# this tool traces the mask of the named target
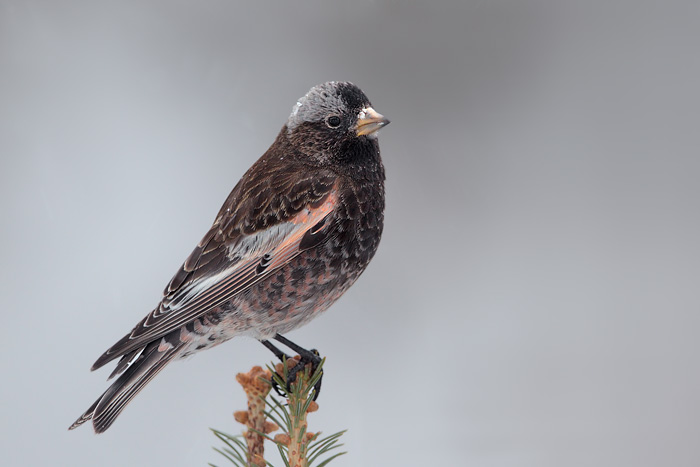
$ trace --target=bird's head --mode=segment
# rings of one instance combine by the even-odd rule
[[[301,152],[317,160],[321,159],[342,157],[350,147],[369,145],[376,145],[375,139],[378,130],[389,123],[387,119],[373,109],[369,100],[363,92],[352,83],[331,81],[314,87],[295,104],[286,126],[288,138]]]

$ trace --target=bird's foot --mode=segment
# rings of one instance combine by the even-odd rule
[[[273,344],[266,340],[261,341],[265,346],[275,354],[282,362],[282,368],[277,370],[277,374],[281,380],[285,382],[286,386],[286,394],[273,378],[272,386],[276,393],[283,397],[287,394],[292,391],[291,385],[297,380],[297,374],[301,371],[305,371],[306,367],[310,365],[310,371],[305,377],[310,378],[314,375],[322,361],[319,352],[315,349],[307,350],[290,341],[282,336],[278,334],[273,338],[298,353],[298,357],[291,357],[275,347]],[[314,401],[319,397],[323,375],[323,369],[317,382],[314,386]],[[283,373],[287,373],[285,378]]]
[[[292,385],[298,382],[303,384],[303,380],[311,378],[316,372],[322,360],[317,350],[313,349],[309,351],[309,355],[299,355],[283,361],[282,364],[277,366],[277,374],[278,378],[286,383],[284,391],[273,377],[272,387],[279,396],[286,397],[293,391]],[[321,369],[321,375],[314,387],[314,400],[316,400],[321,390],[321,382],[323,379],[323,369]]]
[[[307,377],[309,378],[315,374],[322,360],[319,353],[316,349],[311,349],[307,355],[301,355],[300,361],[287,372],[287,391],[291,390],[291,384],[295,382],[297,378],[297,374],[301,371],[305,371],[308,364],[311,367]],[[323,375],[323,369],[321,369],[320,377],[314,386],[314,394],[313,401],[317,399],[320,392]]]
[[[286,367],[279,365],[277,371],[280,380],[284,381],[286,387],[284,391],[274,378],[272,382],[272,386],[276,393],[283,397],[293,391],[292,385],[301,380],[310,378],[314,375],[322,361],[321,357],[316,349],[312,349],[305,355],[299,355],[283,361],[282,365],[286,365]],[[314,385],[314,395],[313,399],[314,401],[319,397],[323,376],[323,369],[321,369],[320,377]]]

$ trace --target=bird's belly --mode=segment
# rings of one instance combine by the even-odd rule
[[[361,272],[355,268],[349,268],[337,257],[329,253],[327,248],[321,247],[303,252],[288,264],[273,273],[271,277],[253,287],[241,297],[238,308],[240,317],[249,323],[247,334],[260,339],[269,338],[278,333],[283,334],[307,323],[334,303],[355,281]]]
[[[273,272],[270,277],[252,286],[244,293],[216,307],[186,326],[191,338],[187,350],[182,353],[182,357],[226,341],[236,336],[245,335],[259,339],[270,339],[277,333],[284,334],[307,323],[334,303],[356,280],[364,269],[364,265],[349,263],[339,255],[330,253],[328,248],[322,247],[305,251],[284,266]]]

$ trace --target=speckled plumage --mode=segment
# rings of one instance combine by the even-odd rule
[[[383,228],[384,194],[384,170],[380,157],[375,130],[389,122],[371,109],[371,105],[360,89],[349,83],[330,82],[315,87],[300,99],[272,146],[247,172],[229,195],[210,229],[166,287],[162,301],[130,332],[104,353],[93,365],[94,370],[115,359],[121,358],[111,377],[120,375],[114,384],[69,428],[74,428],[91,419],[96,433],[105,431],[133,397],[169,362],[242,335],[262,340],[290,331],[308,322],[331,305],[356,281],[376,252]]]

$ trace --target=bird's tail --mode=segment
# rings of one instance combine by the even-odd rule
[[[144,349],[113,384],[77,420],[69,428],[69,431],[92,419],[95,433],[101,433],[107,430],[125,407],[151,379],[155,377],[179,352],[183,344],[173,345],[164,338],[148,344]]]

